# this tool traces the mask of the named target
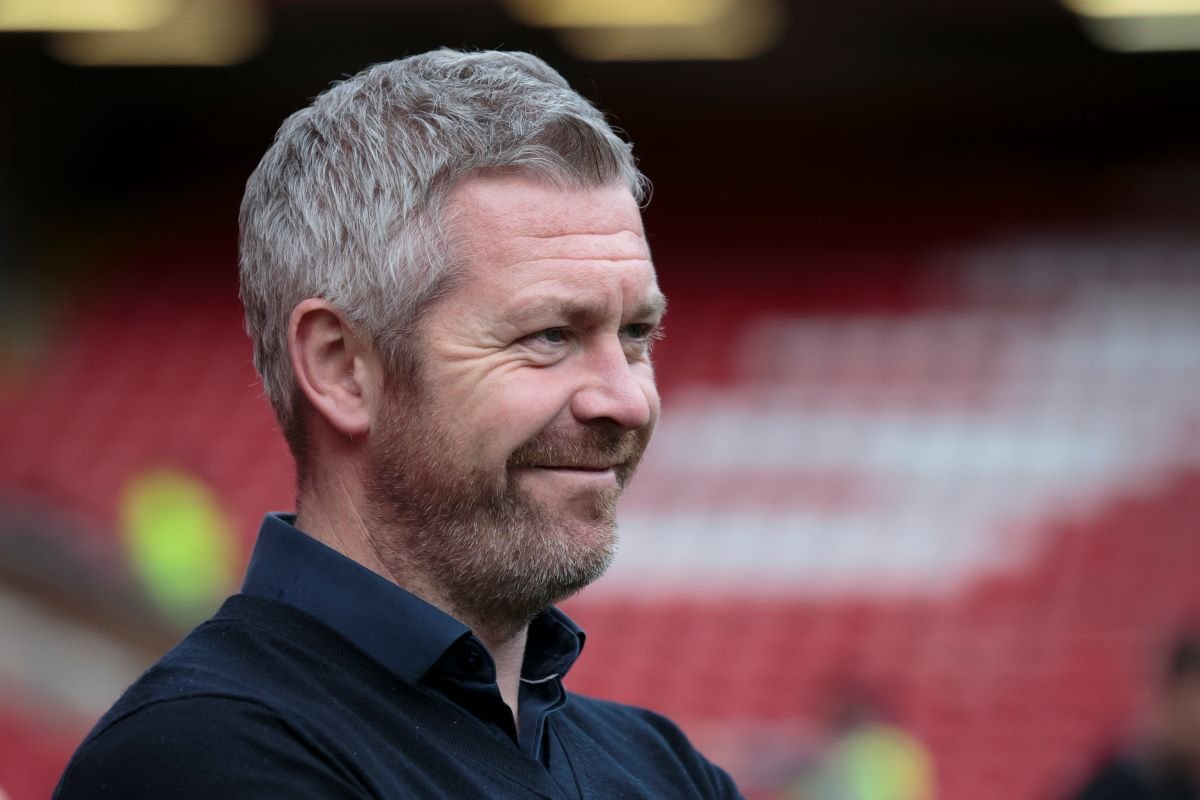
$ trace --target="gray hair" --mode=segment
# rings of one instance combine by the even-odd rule
[[[630,149],[599,112],[546,63],[533,55],[515,52],[462,52],[444,49],[370,67],[322,93],[307,107],[289,116],[248,181],[240,210],[239,268],[247,331],[253,341],[255,366],[298,462],[302,446],[294,399],[296,390],[288,355],[287,330],[291,312],[304,298],[321,297],[340,310],[357,332],[366,335],[393,370],[412,363],[411,338],[423,309],[450,285],[455,268],[440,213],[447,193],[462,178],[481,171],[515,169],[562,187],[587,188],[625,184],[640,203],[645,199],[648,184],[637,168]]]

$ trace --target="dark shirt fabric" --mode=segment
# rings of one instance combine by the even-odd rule
[[[674,724],[653,712],[567,693],[561,682],[583,647],[584,633],[556,608],[546,611],[532,622],[521,675],[519,733],[495,683],[495,665],[481,642],[462,623],[292,527],[290,516],[272,515],[265,520],[242,589],[129,688],[82,743],[64,773],[54,796],[60,800],[91,798],[587,798],[740,798],[729,776],[702,757]]]
[[[1117,756],[1106,760],[1094,773],[1075,797],[1075,800],[1200,800],[1196,785],[1189,773],[1183,766],[1168,762],[1152,763],[1143,758],[1128,756]]]

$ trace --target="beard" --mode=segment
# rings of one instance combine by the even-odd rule
[[[451,607],[447,610],[469,624],[506,635],[523,628],[539,612],[579,591],[602,575],[615,555],[617,540],[615,515],[618,496],[632,475],[648,443],[652,427],[627,431],[610,427],[582,427],[569,432],[548,427],[513,451],[501,468],[480,463],[468,447],[454,441],[443,422],[415,388],[406,391],[403,409],[390,401],[371,432],[367,460],[368,519],[373,546],[383,564],[397,580],[408,576],[425,583]],[[518,484],[516,474],[539,465],[580,466],[615,463],[616,486],[593,491],[572,505],[570,515],[539,502]]]

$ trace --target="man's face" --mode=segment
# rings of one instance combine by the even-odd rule
[[[447,216],[462,270],[460,282],[430,308],[422,322],[418,386],[394,393],[372,432],[369,478],[378,516],[406,531],[391,556],[432,576],[460,612],[516,626],[540,609],[580,589],[604,571],[615,549],[615,499],[642,456],[660,409],[648,349],[661,321],[663,306],[636,204],[626,189],[561,190],[515,176],[471,178],[458,186],[448,199]],[[389,543],[376,542],[386,559]]]

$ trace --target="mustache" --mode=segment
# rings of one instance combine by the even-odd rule
[[[648,442],[649,432],[643,429],[618,431],[594,429],[585,429],[576,433],[544,432],[517,448],[508,459],[509,467],[549,467],[591,469],[614,468],[622,480],[630,475],[640,460]]]

